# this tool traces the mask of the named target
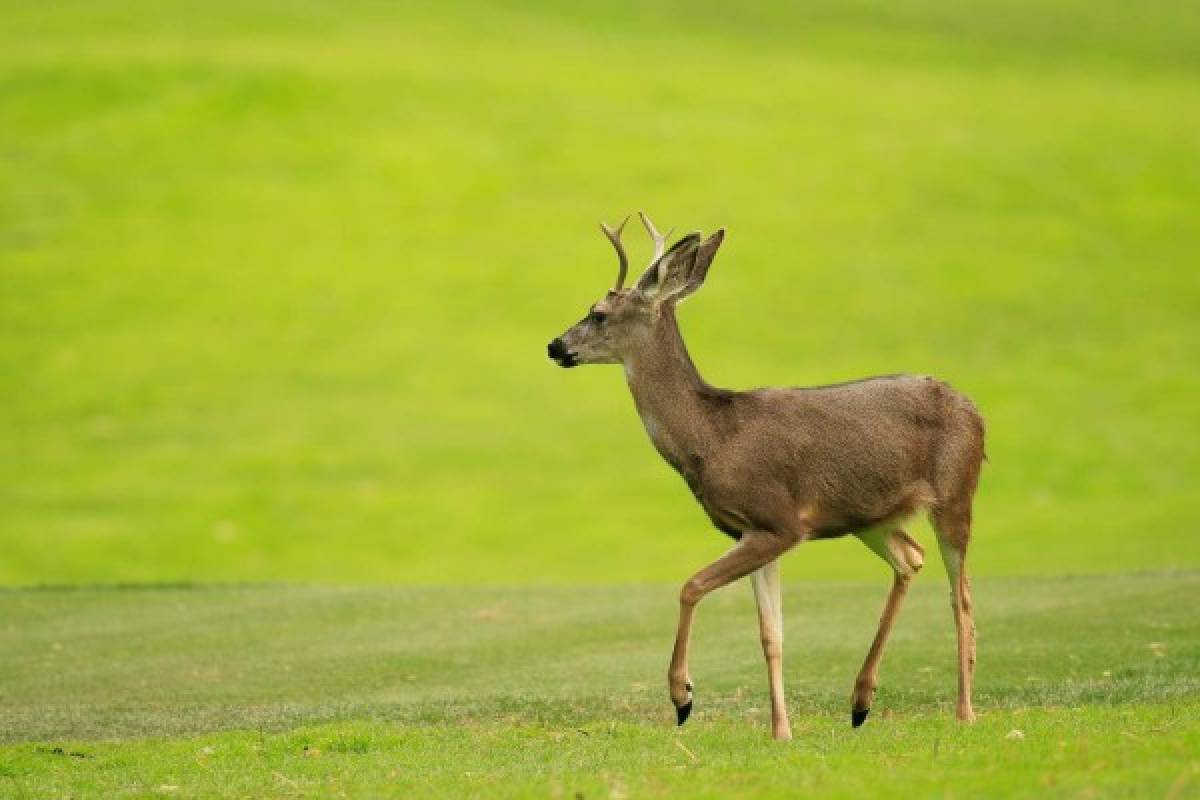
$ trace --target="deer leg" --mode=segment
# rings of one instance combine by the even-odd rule
[[[970,592],[962,554],[951,548],[943,548],[943,555],[951,588],[951,602],[957,634],[958,664],[958,694],[956,706],[956,716],[961,720],[969,722],[975,719],[972,703],[972,686],[976,655],[975,633]]]
[[[783,641],[782,599],[779,575],[779,563],[777,558],[750,574],[757,605],[762,646],[768,673],[773,737],[777,740],[790,740],[792,737],[785,700],[782,667]]]
[[[975,629],[969,583],[965,569],[966,548],[969,536],[969,521],[948,519],[934,515],[934,523],[938,536],[939,546],[951,589],[951,606],[957,633],[958,667],[958,694],[956,706],[956,715],[960,720],[969,722],[975,719],[972,703],[972,685],[976,656]]]
[[[711,564],[698,572],[683,585],[680,595],[680,612],[676,637],[668,674],[669,693],[677,713],[677,723],[682,726],[692,711],[693,689],[688,670],[688,652],[695,607],[704,596],[758,569],[775,559],[802,539],[801,534],[780,534],[755,531],[743,533],[737,545]]]
[[[852,698],[851,727],[860,727],[865,721],[869,713],[877,686],[879,668],[886,642],[907,591],[911,577],[896,574],[882,613],[877,632],[855,682]]]
[[[868,716],[877,686],[879,669],[886,643],[906,594],[912,578],[923,564],[923,550],[919,544],[900,529],[876,529],[859,534],[859,538],[869,548],[887,562],[894,572],[894,580],[881,615],[877,632],[855,682],[852,698],[851,723],[856,728],[863,724]]]

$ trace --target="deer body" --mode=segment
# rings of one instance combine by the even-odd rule
[[[700,286],[723,238],[723,230],[703,241],[697,233],[683,238],[664,254],[665,239],[642,217],[657,246],[654,259],[634,289],[622,288],[626,263],[618,232],[605,228],[623,265],[616,288],[591,308],[587,317],[549,345],[549,354],[563,365],[622,362],[637,411],[655,448],[681,475],[715,526],[738,542],[731,550],[683,586],[679,627],[667,680],[681,725],[692,708],[692,685],[686,666],[693,612],[703,595],[751,573],[771,691],[773,732],[777,739],[790,738],[782,678],[782,610],[776,558],[801,542],[853,534],[892,567],[894,579],[878,632],[860,672],[852,698],[852,721],[856,727],[865,720],[875,689],[884,644],[910,580],[923,563],[923,549],[903,531],[903,523],[921,510],[930,512],[951,582],[952,608],[959,635],[959,717],[971,719],[970,685],[974,664],[974,630],[963,563],[970,531],[971,504],[983,457],[983,421],[969,400],[942,382],[923,376],[895,375],[814,388],[769,388],[738,392],[711,387],[700,377],[687,351],[676,321],[677,302]]]

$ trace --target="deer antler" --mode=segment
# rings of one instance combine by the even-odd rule
[[[649,217],[643,211],[639,211],[638,214],[643,224],[654,243],[654,254],[649,264],[652,265],[660,259],[665,249],[665,244],[667,240],[673,232],[675,228],[671,228],[665,235],[659,234]]]
[[[619,260],[619,270],[617,279],[614,288],[614,292],[622,289],[627,275],[628,267],[628,259],[620,237],[629,217],[627,216],[615,230],[611,228],[604,222],[600,222],[600,227],[615,249]]]

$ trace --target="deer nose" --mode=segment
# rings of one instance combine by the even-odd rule
[[[570,352],[561,338],[557,338],[550,342],[547,348],[547,352],[550,358],[554,360],[559,366],[566,368],[574,367],[578,365],[575,355]]]

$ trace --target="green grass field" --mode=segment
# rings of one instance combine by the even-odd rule
[[[896,631],[871,719],[858,731],[849,726],[849,691],[871,636],[885,585],[795,584],[786,587],[789,697],[798,738],[788,745],[770,741],[764,673],[750,591],[741,585],[716,594],[702,609],[696,641],[697,714],[677,733],[663,678],[673,627],[674,587],[513,588],[239,587],[9,591],[0,595],[0,643],[8,656],[0,662],[1,796],[340,796],[661,796],[861,796],[1200,797],[1200,619],[1182,598],[1200,593],[1200,573],[1160,573],[1125,577],[987,580],[977,583],[981,656],[976,695],[982,718],[971,727],[953,721],[953,634],[941,575],[922,576]]]
[[[1200,521],[1200,10],[1185,3],[832,0],[739,4],[552,2],[385,3],[381,2],[0,2],[0,586],[0,761],[0,796],[706,796],[1199,796]],[[662,685],[679,583],[727,546],[647,442],[617,369],[555,370],[544,347],[612,283],[613,259],[595,224],[641,208],[666,227],[730,230],[707,284],[680,316],[700,370],[719,386],[819,384],[900,371],[936,374],[972,396],[989,423],[988,450],[971,556],[981,637],[976,726],[952,723],[952,633],[939,564],[922,576],[887,659],[877,712],[861,732],[848,727],[846,701],[887,585],[882,566],[853,540],[808,545],[787,558],[788,677],[797,741],[782,747],[767,739],[764,682],[748,589],[734,586],[701,606],[694,672],[700,692],[695,720],[677,734]]]

